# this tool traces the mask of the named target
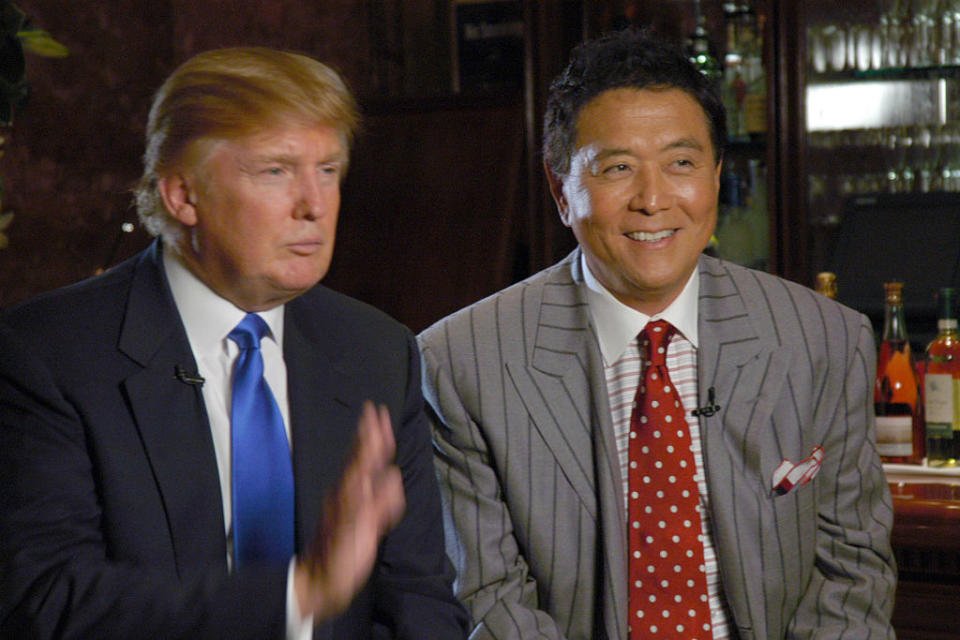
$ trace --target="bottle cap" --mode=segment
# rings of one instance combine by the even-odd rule
[[[817,274],[815,288],[817,292],[829,298],[835,298],[838,290],[835,273],[825,271]]]
[[[887,282],[883,284],[886,295],[886,300],[887,304],[896,305],[902,304],[902,294],[903,282],[896,281],[892,282]]]

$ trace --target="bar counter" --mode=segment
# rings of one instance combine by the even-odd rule
[[[891,539],[898,565],[899,576],[893,621],[899,639],[960,639],[960,468],[936,469],[914,465],[884,464],[893,500],[895,517]]]

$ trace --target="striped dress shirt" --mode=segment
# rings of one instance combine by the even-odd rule
[[[728,636],[728,615],[723,596],[710,522],[709,499],[704,469],[698,419],[690,413],[697,405],[697,367],[695,342],[698,280],[696,270],[676,301],[662,313],[651,317],[624,305],[615,298],[595,278],[584,263],[584,279],[588,292],[587,297],[604,359],[604,370],[616,440],[623,491],[624,508],[627,508],[630,421],[633,401],[643,373],[641,365],[642,359],[637,336],[649,320],[665,319],[679,329],[668,345],[666,361],[671,380],[680,397],[689,430],[696,469],[694,478],[697,484],[700,502],[706,576],[714,640],[725,640]]]

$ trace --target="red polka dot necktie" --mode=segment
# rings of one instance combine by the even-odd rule
[[[630,580],[629,621],[631,639],[656,637],[694,639],[712,638],[704,559],[698,490],[694,479],[695,465],[688,428],[679,395],[672,385],[666,367],[667,343],[676,330],[667,321],[659,320],[647,324],[640,336],[640,347],[644,354],[644,375],[637,392],[632,414],[629,438],[628,504],[629,576]]]

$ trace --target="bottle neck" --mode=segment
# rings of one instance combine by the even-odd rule
[[[885,308],[885,316],[882,339],[886,341],[907,341],[907,336],[904,310],[902,304],[890,304],[888,303]]]

